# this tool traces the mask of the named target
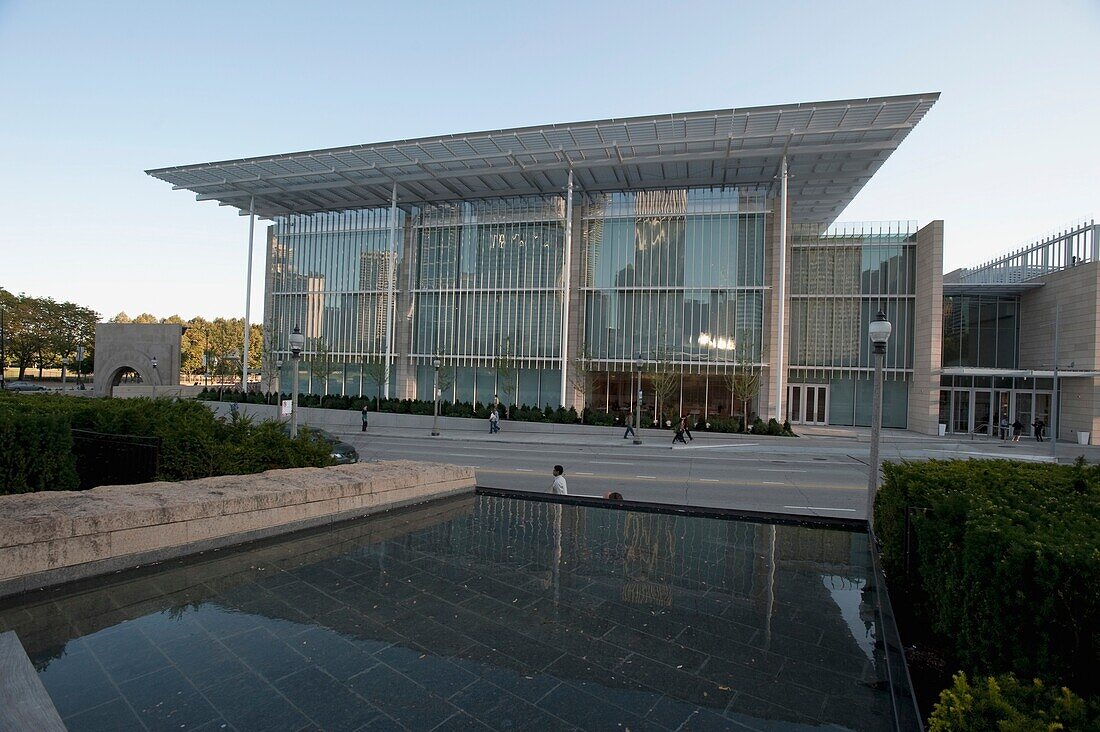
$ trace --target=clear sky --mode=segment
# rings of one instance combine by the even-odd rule
[[[1100,7],[1098,0],[866,2],[765,0],[710,2],[221,2],[72,2],[0,0],[0,287],[77,302],[104,314],[242,316],[248,219],[144,175],[147,168],[446,133],[679,111],[940,91],[942,98],[839,220],[945,219],[945,269],[972,264],[1097,212],[1100,195]],[[263,258],[258,233],[251,320],[261,321]]]

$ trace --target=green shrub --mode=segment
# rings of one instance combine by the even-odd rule
[[[972,685],[963,672],[954,676],[952,687],[942,692],[929,720],[929,732],[985,732],[989,730],[1024,732],[1054,730],[1083,730],[1100,728],[1100,717],[1095,706],[1090,710],[1082,699],[1063,687],[1048,687],[1038,680],[1022,684],[1011,674],[983,678]]]
[[[72,440],[69,421],[63,414],[29,414],[16,410],[9,410],[0,407],[0,494],[19,493],[44,490],[75,490],[79,484],[72,447]]]
[[[875,530],[883,545],[883,562],[893,589],[897,589],[957,657],[950,660],[973,675],[982,676],[1010,671],[1028,679],[1034,677],[1090,693],[1100,689],[1100,677],[1093,672],[1100,653],[1100,467],[971,460],[884,464],[884,482],[875,502]],[[906,565],[906,513],[910,515],[912,556]]]

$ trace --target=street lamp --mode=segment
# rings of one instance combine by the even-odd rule
[[[294,372],[292,400],[291,429],[290,435],[293,440],[297,437],[298,415],[298,395],[299,361],[305,340],[298,326],[295,327],[289,337],[289,344],[293,361]]]
[[[83,345],[77,345],[76,350],[76,355],[77,377],[78,388],[83,389],[82,370],[82,363],[84,359],[85,349]]]
[[[642,394],[642,370],[644,363],[641,353],[637,353],[635,358],[638,380],[638,389],[636,394],[635,415],[635,427],[633,440],[633,444],[641,446],[642,442],[640,435],[640,417]]]
[[[4,389],[6,385],[5,381],[6,365],[6,325],[5,318],[6,308],[0,304],[0,390]]]
[[[156,384],[159,379],[157,369],[158,363],[157,358],[154,356],[150,359],[153,371],[151,378],[152,394],[155,399],[156,396]]]
[[[432,363],[434,370],[434,377],[433,392],[434,404],[433,425],[431,433],[432,436],[439,436],[438,426],[439,404],[439,372],[441,364],[439,359],[435,358]]]
[[[886,351],[886,346],[892,331],[892,326],[880,306],[876,318],[869,323],[868,332],[872,344],[875,363],[873,392],[872,423],[868,484],[868,495],[867,516],[869,533],[873,535],[873,506],[878,484],[880,464],[879,447],[882,417],[883,368]]]

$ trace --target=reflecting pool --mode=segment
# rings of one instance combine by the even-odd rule
[[[90,730],[643,729],[888,729],[892,718],[875,615],[868,596],[874,585],[864,533],[478,496],[449,500],[102,578],[0,604],[0,630],[16,630],[70,731]]]

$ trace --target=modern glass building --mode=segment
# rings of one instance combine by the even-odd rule
[[[303,391],[429,399],[437,358],[447,373],[445,399],[627,411],[633,401],[637,364],[642,363],[645,409],[703,417],[739,415],[743,405],[731,392],[731,374],[756,373],[759,387],[748,406],[751,414],[813,424],[869,425],[872,369],[866,324],[881,307],[895,325],[886,362],[885,424],[935,432],[941,411],[941,320],[947,317],[942,280],[943,222],[838,225],[834,220],[936,102],[935,93],[661,115],[470,133],[151,170],[149,175],[268,220],[264,317],[267,376],[290,388],[288,333],[300,326],[307,340],[298,378]],[[964,293],[946,300],[959,319],[950,341],[956,359],[971,359],[971,336],[958,330],[976,316],[975,359],[999,366],[1009,353],[1008,303]]]

